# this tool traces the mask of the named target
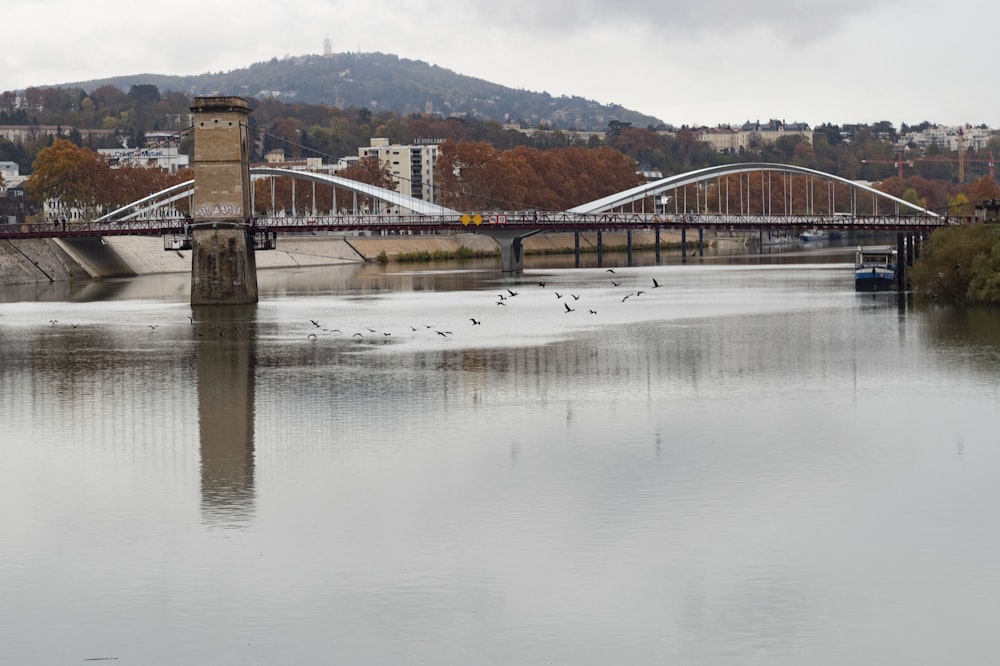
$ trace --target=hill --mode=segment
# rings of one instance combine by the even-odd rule
[[[183,92],[194,96],[213,95],[235,95],[257,98],[272,97],[290,103],[324,104],[341,108],[367,108],[373,111],[390,111],[401,115],[432,113],[448,116],[455,115],[499,122],[521,122],[533,127],[544,125],[565,130],[604,131],[612,119],[638,127],[663,126],[662,120],[615,105],[609,105],[576,96],[553,97],[547,93],[514,89],[464,75],[424,62],[381,53],[340,53],[342,54],[296,56],[256,63],[246,68],[224,72],[182,76],[143,74],[64,84],[89,91],[107,84],[127,91],[132,85],[152,84],[164,92]]]

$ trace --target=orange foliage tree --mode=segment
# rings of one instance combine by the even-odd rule
[[[40,152],[33,164],[33,173],[24,184],[29,196],[39,204],[47,200],[58,200],[65,206],[82,210],[87,217],[120,207],[193,177],[190,168],[171,174],[164,169],[133,166],[112,167],[95,151],[78,146],[65,139],[58,139]],[[182,212],[186,203],[180,202],[174,205]]]
[[[566,147],[543,150],[521,146],[502,152],[487,142],[449,141],[441,144],[435,170],[435,184],[440,204],[460,210],[520,210],[525,209],[564,210],[643,183],[634,160],[613,148]]]

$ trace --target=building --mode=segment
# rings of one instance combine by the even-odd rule
[[[704,128],[696,132],[696,136],[701,140],[712,145],[719,152],[737,153],[746,150],[755,150],[767,145],[773,144],[783,137],[796,136],[812,146],[814,133],[806,123],[786,123],[782,121],[772,119],[765,124],[758,121],[745,123],[737,130],[730,127]]]
[[[721,153],[738,153],[742,147],[745,148],[745,145],[741,144],[741,136],[740,132],[729,127],[719,127],[717,128],[706,128],[699,130],[696,134],[697,138],[702,141],[709,144],[717,151]]]
[[[27,178],[19,174],[19,165],[11,161],[0,161],[0,193],[4,190],[20,184]]]
[[[945,151],[957,151],[961,148],[965,150],[978,151],[987,149],[988,143],[994,134],[993,130],[983,127],[973,127],[969,125],[963,126],[933,126],[920,131],[910,132],[900,137],[900,143],[907,145],[913,145],[923,154],[932,144]]]
[[[178,147],[165,146],[156,148],[130,148],[98,149],[97,152],[109,162],[113,169],[121,166],[144,167],[157,167],[165,170],[172,174],[181,169],[189,166],[189,155],[179,153]]]
[[[22,224],[27,222],[38,213],[38,208],[28,197],[23,185],[9,186],[0,187],[0,224]]]
[[[436,202],[434,187],[433,169],[438,155],[438,147],[443,140],[431,139],[412,145],[390,145],[387,138],[371,138],[371,147],[359,148],[359,158],[372,157],[377,158],[381,166],[387,166],[390,173],[397,184],[397,190],[400,194],[432,203]]]
[[[46,137],[68,137],[73,131],[78,132],[82,139],[86,141],[104,139],[115,136],[114,130],[84,129],[78,129],[56,125],[0,125],[0,137],[15,143],[24,143],[31,140]]]

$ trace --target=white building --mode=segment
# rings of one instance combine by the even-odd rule
[[[932,145],[936,145],[943,151],[958,151],[962,145],[965,150],[971,150],[976,151],[985,150],[994,133],[989,128],[966,126],[933,126],[921,131],[907,133],[901,137],[901,143],[906,144],[913,144],[923,153]]]
[[[359,158],[374,157],[379,160],[380,165],[388,167],[390,173],[397,184],[397,190],[400,194],[432,203],[436,202],[434,187],[433,169],[438,155],[438,145],[444,140],[432,139],[413,145],[390,145],[387,138],[371,138],[371,147],[359,148]]]
[[[754,122],[746,122],[737,130],[730,127],[705,128],[696,132],[696,136],[701,140],[711,145],[720,152],[738,153],[742,150],[757,149],[763,146],[773,144],[783,137],[790,136],[796,136],[812,146],[814,133],[806,123],[788,123],[773,119],[766,123]]]
[[[98,149],[98,153],[108,161],[112,168],[127,165],[137,167],[156,167],[164,169],[172,174],[189,165],[189,156],[179,152],[177,147],[165,147],[152,148],[130,148]]]
[[[7,188],[13,187],[22,183],[27,178],[19,174],[19,165],[11,161],[0,161],[0,191]]]

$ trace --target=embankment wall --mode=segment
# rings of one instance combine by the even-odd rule
[[[10,285],[166,273],[191,272],[191,250],[164,250],[161,238],[121,236],[104,238],[0,240],[0,285]],[[464,248],[477,253],[492,253],[499,248],[494,240],[482,234],[469,233],[444,236],[279,236],[276,250],[256,253],[257,269],[306,267],[378,260],[383,251],[389,260],[404,254],[456,254]],[[565,253],[574,251],[574,233],[545,233],[524,238],[525,253]],[[608,250],[627,246],[627,233],[623,232],[603,232],[602,243]],[[653,247],[656,238],[653,231],[639,231],[632,234],[633,247]],[[597,232],[580,234],[580,251],[591,252],[597,248]],[[680,232],[663,232],[661,236],[661,246],[675,246],[680,243]],[[695,242],[697,237],[689,233],[689,242]]]

